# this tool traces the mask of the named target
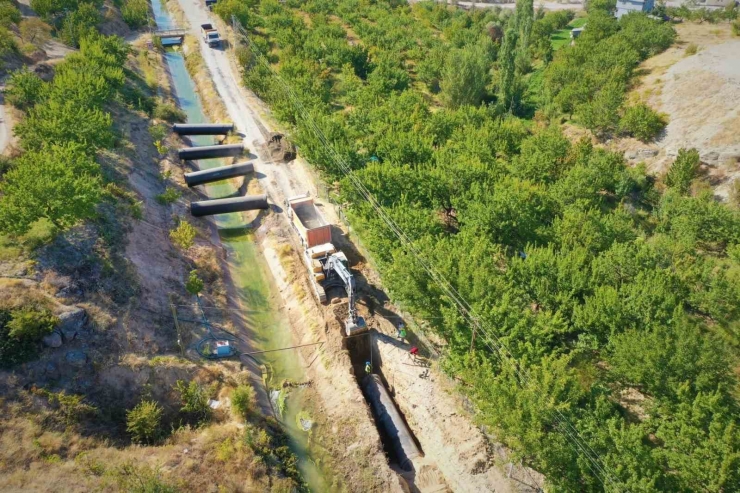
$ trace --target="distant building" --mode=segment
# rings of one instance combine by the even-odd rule
[[[647,13],[653,10],[654,6],[654,0],[618,0],[616,14],[617,19],[631,12],[643,12]]]

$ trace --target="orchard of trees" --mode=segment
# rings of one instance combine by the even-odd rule
[[[625,93],[638,62],[668,47],[676,37],[672,26],[636,13],[615,21],[608,13],[610,6],[591,3],[587,28],[574,46],[553,51],[549,37],[572,19],[569,14],[536,12],[522,0],[514,13],[492,9],[465,11],[427,1],[410,6],[400,0],[249,0],[241,14],[250,32],[250,48],[240,51],[246,83],[271,105],[275,115],[291,128],[305,158],[324,173],[378,267],[392,296],[447,341],[443,366],[463,382],[462,388],[476,403],[480,419],[526,463],[545,474],[552,491],[692,491],[727,492],[740,490],[740,413],[738,409],[738,347],[740,343],[740,211],[717,200],[699,178],[698,153],[684,149],[664,180],[657,181],[641,167],[627,167],[621,155],[594,146],[589,138],[573,143],[558,129],[557,120],[568,117],[603,137],[620,131],[650,140],[665,122],[648,107],[625,105]],[[262,55],[291,87],[331,145],[414,244],[472,306],[483,324],[507,346],[534,384],[521,386],[516,374],[489,347],[490,337],[479,333],[471,352],[471,330],[408,249],[403,247],[335,163],[305,117],[298,111],[259,59]],[[569,422],[607,471],[600,474],[571,441],[563,423]]]
[[[129,49],[121,38],[91,34],[80,41],[80,51],[67,56],[63,62],[56,65],[55,76],[51,82],[44,82],[33,72],[22,69],[11,74],[7,84],[6,96],[11,104],[26,112],[26,116],[14,129],[24,153],[12,163],[0,182],[0,231],[22,236],[38,222],[47,221],[59,230],[71,226],[81,219],[95,216],[95,207],[105,193],[100,167],[95,160],[97,150],[113,147],[115,140],[111,116],[104,108],[105,104],[122,89],[125,79],[123,68]]]

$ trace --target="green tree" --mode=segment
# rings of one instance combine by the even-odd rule
[[[698,150],[693,148],[688,150],[684,149],[679,150],[677,158],[671,166],[666,176],[666,185],[677,190],[683,195],[689,192],[691,184],[698,172],[700,164],[700,158]]]
[[[621,118],[619,125],[620,130],[635,137],[644,142],[647,142],[656,138],[666,125],[666,119],[664,115],[659,114],[642,102],[633,106],[628,107]]]
[[[441,88],[447,105],[452,108],[457,108],[464,105],[478,105],[485,94],[485,89],[489,82],[489,60],[482,46],[476,45],[451,51],[446,60],[442,77]]]
[[[101,16],[96,5],[89,3],[81,3],[76,9],[65,16],[61,26],[60,36],[63,41],[70,46],[79,47],[82,39],[94,32],[95,27],[101,22]]]
[[[576,108],[576,114],[583,125],[598,135],[602,136],[616,129],[619,122],[619,116],[618,111],[622,104],[624,96],[624,88],[619,84],[609,84],[599,90],[591,100],[582,104]]]
[[[157,402],[150,400],[142,400],[132,409],[127,412],[127,431],[131,436],[133,441],[137,443],[148,444],[154,443],[158,439],[161,434],[161,423],[163,415],[163,409]]]
[[[530,59],[530,38],[534,21],[534,15],[533,0],[517,0],[516,5],[515,18],[519,31],[517,43],[516,66],[521,74],[527,73],[530,69],[531,60]]]
[[[186,289],[190,294],[197,295],[202,291],[204,287],[204,283],[202,279],[198,275],[197,270],[192,270],[189,274],[188,278],[186,282]]]
[[[149,8],[147,0],[125,0],[121,9],[121,14],[123,19],[132,29],[136,29],[147,24],[149,17]]]
[[[32,107],[41,100],[45,84],[37,75],[26,68],[23,68],[12,72],[6,84],[5,97],[10,104],[21,110],[26,110]]]
[[[498,86],[499,100],[506,111],[513,111],[518,105],[518,83],[516,73],[516,47],[518,36],[518,32],[511,26],[506,30],[499,57],[499,82]]]
[[[61,102],[56,100],[51,100],[42,105],[38,105],[29,111],[28,117],[14,128],[14,132],[20,139],[21,146],[28,151],[39,151],[46,146],[51,145],[64,146],[69,143],[78,143],[83,145],[82,149],[91,154],[98,148],[110,148],[114,142],[111,115],[98,108],[79,107],[74,101]]]
[[[7,28],[14,24],[18,24],[22,22],[22,17],[21,13],[15,5],[8,1],[2,1],[0,4],[0,26]]]
[[[233,15],[245,29],[250,27],[250,16],[249,5],[245,2],[237,0],[219,0],[213,8],[214,13],[222,18],[225,22],[230,24],[232,20]]]
[[[0,185],[0,230],[23,235],[38,219],[47,218],[57,227],[62,228],[69,227],[81,219],[92,217],[102,193],[102,185],[99,166],[86,152],[82,145],[69,143],[62,145],[53,145],[40,151],[29,151],[21,156],[14,167],[4,175],[4,180]]]

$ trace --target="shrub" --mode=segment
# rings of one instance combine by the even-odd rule
[[[85,418],[97,412],[97,408],[84,402],[84,395],[68,394],[64,391],[53,393],[46,391],[41,391],[48,399],[48,403],[55,407],[59,417],[63,423],[68,426],[81,422]]]
[[[697,53],[698,49],[697,45],[693,43],[690,43],[686,48],[684,52],[685,56],[689,56],[693,55]]]
[[[51,37],[52,27],[38,18],[33,17],[25,19],[21,22],[19,27],[21,36],[24,41],[38,48],[42,48]]]
[[[38,354],[41,338],[50,333],[57,322],[57,318],[52,315],[48,310],[34,307],[23,307],[11,311],[5,310],[0,312],[0,367],[7,368],[34,359]]]
[[[202,279],[198,275],[197,270],[192,270],[189,274],[188,278],[186,282],[186,289],[190,294],[197,295],[201,292],[204,287],[204,283]]]
[[[0,25],[6,28],[10,27],[13,24],[18,24],[22,21],[22,16],[19,10],[10,1],[4,1],[0,3]]]
[[[20,339],[40,340],[44,336],[51,333],[58,320],[48,309],[38,309],[30,307],[24,307],[11,312],[11,319],[6,326],[9,328],[8,336]]]
[[[677,189],[680,193],[685,194],[689,191],[692,182],[698,171],[700,163],[699,152],[695,149],[685,150],[687,149],[680,149],[677,158],[671,166],[666,177],[666,183],[668,187]]]
[[[124,21],[128,25],[133,29],[136,29],[146,25],[148,21],[148,2],[145,0],[126,0],[121,8],[121,14]]]
[[[187,115],[173,104],[164,102],[158,102],[155,107],[153,113],[153,118],[164,120],[171,123],[182,122],[186,122]]]
[[[167,187],[165,191],[161,194],[157,195],[156,198],[157,202],[163,205],[168,205],[173,203],[177,201],[181,197],[181,193],[177,190],[171,187]]]
[[[740,36],[740,19],[739,19],[732,22],[732,31],[733,35],[738,36]]]
[[[641,103],[627,108],[619,123],[620,130],[635,137],[644,142],[652,140],[665,128],[666,122],[665,116],[658,113],[645,104]]]
[[[245,421],[250,413],[254,410],[255,400],[255,391],[249,384],[241,384],[232,392],[231,399],[231,405],[233,414],[238,418]]]
[[[181,220],[177,227],[170,231],[170,238],[173,243],[174,244],[183,250],[186,250],[193,246],[195,237],[196,237],[197,233],[196,229],[188,222],[184,220]]]
[[[26,110],[36,104],[40,100],[45,84],[42,79],[35,74],[24,67],[24,68],[12,72],[8,80],[5,92],[5,96],[8,102],[15,107],[22,110]]]
[[[143,400],[132,409],[127,412],[127,432],[131,434],[132,440],[137,443],[149,444],[155,442],[161,434],[161,423],[163,412],[163,408],[156,402],[149,400]]]
[[[205,389],[194,381],[187,383],[182,380],[177,380],[175,388],[181,395],[181,407],[180,411],[184,414],[187,420],[196,424],[202,424],[210,420],[212,411],[208,403],[209,399]]]

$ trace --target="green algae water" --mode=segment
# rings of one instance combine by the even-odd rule
[[[245,310],[244,318],[251,332],[253,351],[263,351],[288,347],[293,345],[287,318],[280,312],[279,292],[274,284],[265,261],[241,212],[214,216],[221,240],[231,261],[229,269],[241,305]],[[278,418],[289,438],[289,445],[297,457],[299,470],[311,491],[318,492],[327,491],[326,481],[320,465],[320,453],[311,444],[311,429],[310,417],[305,410],[308,389],[299,387],[280,392],[282,382],[286,380],[298,383],[306,381],[306,376],[300,360],[294,349],[254,355],[258,363],[268,368],[268,390]],[[186,113],[188,123],[207,123],[195,85],[187,71],[182,53],[176,49],[166,51],[164,57],[168,68],[179,107]],[[209,198],[213,199],[231,196],[238,190],[229,180],[207,185],[205,189]],[[159,0],[153,0],[152,5],[155,20],[159,29],[172,28],[171,17]],[[221,159],[198,160],[199,169],[205,169],[224,165]],[[190,141],[195,145],[210,145],[215,142],[212,136],[193,136]]]

